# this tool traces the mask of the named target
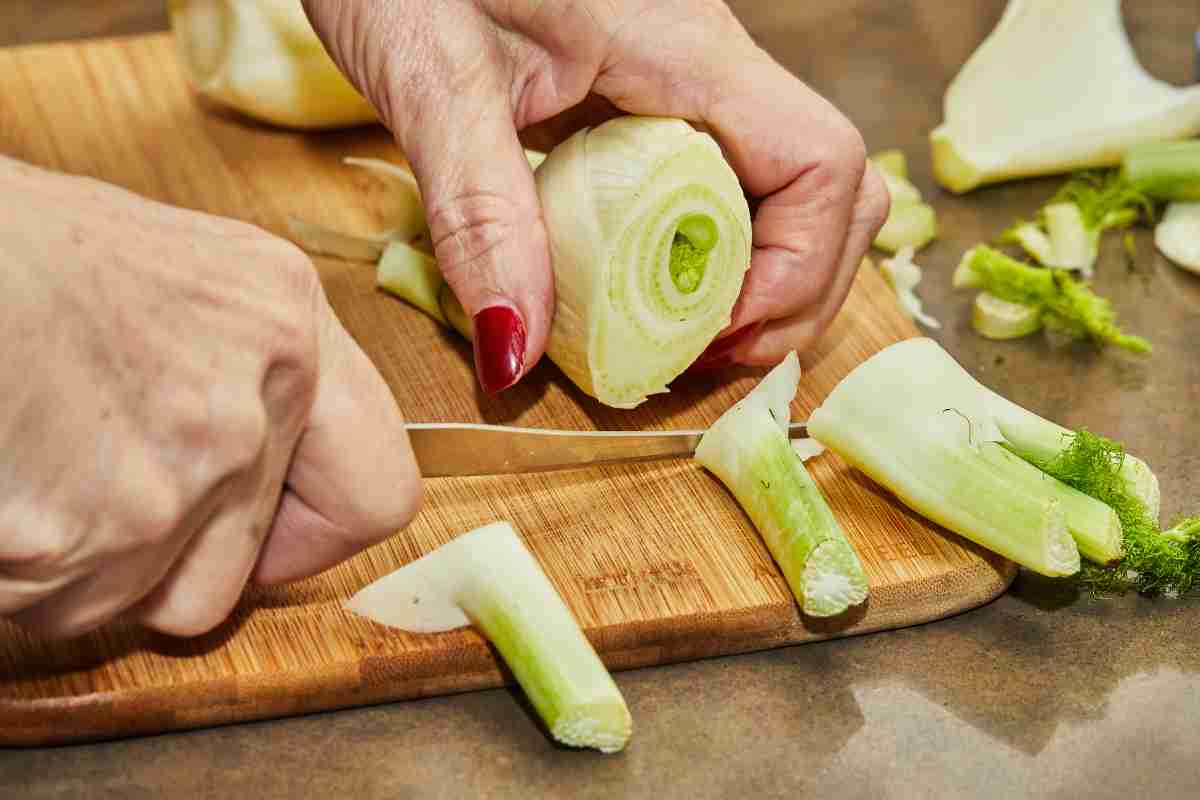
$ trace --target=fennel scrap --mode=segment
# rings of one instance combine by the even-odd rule
[[[348,610],[382,624],[417,633],[437,633],[472,625],[495,646],[552,735],[558,742],[575,747],[589,747],[610,753],[622,750],[632,733],[632,720],[622,695],[562,599],[509,523],[500,521],[469,532],[363,588],[347,602]]]

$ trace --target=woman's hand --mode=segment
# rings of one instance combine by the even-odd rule
[[[228,615],[252,573],[265,583],[303,577],[327,568],[408,523],[419,501],[420,480],[396,405],[382,379],[333,315],[311,264],[296,248],[249,225],[155,204],[99,182],[49,173],[0,158],[0,296],[7,298],[0,319],[0,454],[0,614],[47,635],[79,635],[126,610],[155,629],[184,636],[208,631]]]
[[[758,48],[720,0],[400,0],[304,0],[311,21],[337,63],[380,112],[409,159],[422,189],[439,264],[474,322],[477,375],[485,390],[498,391],[516,382],[542,355],[550,327],[554,288],[544,225],[532,177],[517,132],[540,123],[579,119],[578,109],[604,105],[627,113],[683,117],[714,134],[756,205],[752,265],[728,332],[702,357],[702,365],[775,363],[791,349],[804,349],[825,329],[845,299],[857,266],[889,210],[883,181],[867,167],[862,137],[847,119]]]

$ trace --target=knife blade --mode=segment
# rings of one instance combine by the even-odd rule
[[[530,428],[467,423],[410,423],[406,427],[422,476],[430,477],[497,475],[558,470],[606,464],[626,463],[692,456],[704,430],[638,431],[582,431]],[[805,423],[792,423],[789,427],[789,438],[806,438],[807,432]]]

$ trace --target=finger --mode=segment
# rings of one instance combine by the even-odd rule
[[[809,348],[828,327],[847,297],[863,258],[887,216],[889,201],[884,183],[873,167],[868,166],[858,193],[842,256],[829,289],[820,300],[796,315],[766,323],[754,336],[736,346],[728,355],[734,361],[750,365],[774,365],[793,350],[803,351]]]
[[[121,559],[112,565],[79,578],[74,578],[9,618],[14,622],[47,637],[60,638],[79,636],[116,617],[142,600],[158,585],[187,545],[191,535],[208,524],[211,512],[211,508],[200,510],[195,523],[177,531],[160,546],[144,549]]]
[[[261,583],[274,583],[303,578],[332,566],[405,527],[417,511],[421,494],[420,477],[398,408],[387,384],[327,307],[321,346],[321,375],[309,421],[297,447],[287,477],[287,485],[254,576]]]
[[[227,618],[237,603],[255,563],[278,499],[286,463],[286,454],[280,455],[286,444],[277,441],[268,447],[259,464],[232,489],[225,504],[216,512],[211,521],[189,540],[163,579],[137,607],[136,616],[148,627],[175,636],[194,636],[206,633]]]
[[[323,292],[316,291],[310,312],[319,315],[310,329],[268,363],[264,376],[253,384],[255,395],[244,399],[230,398],[229,406],[254,415],[235,426],[244,454],[235,459],[240,466],[224,478],[224,494],[208,523],[192,536],[161,582],[132,612],[147,626],[171,635],[192,636],[206,633],[226,619],[236,605],[256,562],[277,508],[285,476],[318,392],[321,326],[325,315],[330,314]]]
[[[533,176],[516,133],[506,91],[495,90],[463,95],[443,94],[436,104],[427,101],[416,123],[402,132],[401,139],[421,188],[437,259],[446,279],[473,320],[476,371],[481,387],[491,394],[513,385],[540,357],[547,343],[553,310],[553,283],[547,238]]]
[[[670,70],[638,71],[630,67],[609,69],[596,86],[620,107],[636,113],[664,113],[696,120],[717,139],[748,194],[759,199],[754,219],[752,264],[726,335],[760,321],[792,316],[826,296],[839,274],[858,188],[865,172],[865,147],[856,129],[830,104],[730,27],[729,52],[681,75]]]

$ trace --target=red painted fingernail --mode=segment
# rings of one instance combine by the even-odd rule
[[[687,371],[691,373],[702,373],[730,366],[733,362],[732,350],[745,341],[759,329],[762,323],[753,323],[742,327],[710,344],[708,348],[702,353]]]
[[[494,394],[513,385],[521,376],[525,363],[526,329],[521,316],[512,307],[499,305],[486,308],[476,314],[473,321],[474,355],[478,380],[485,392]]]

